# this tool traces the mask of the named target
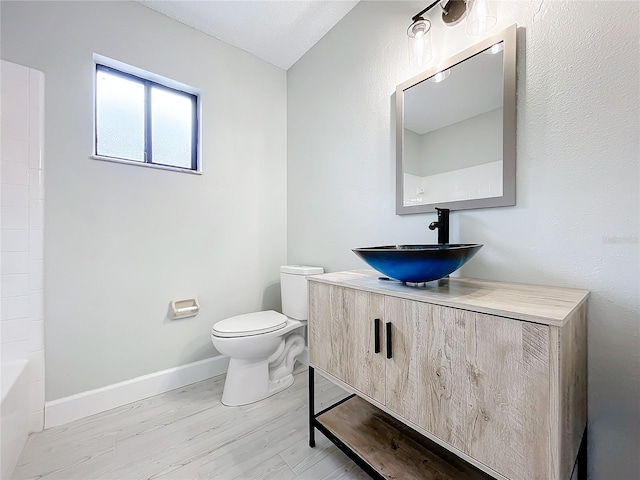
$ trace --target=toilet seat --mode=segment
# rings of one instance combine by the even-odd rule
[[[227,318],[214,324],[212,330],[212,335],[226,338],[241,337],[258,335],[275,331],[285,327],[287,323],[287,317],[280,313],[271,310],[269,311],[255,312]]]

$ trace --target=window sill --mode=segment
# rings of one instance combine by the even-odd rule
[[[130,160],[116,158],[114,157],[108,157],[97,155],[92,155],[91,158],[97,160],[130,165],[141,167],[151,168],[171,171],[198,175],[202,175],[201,169],[195,170],[178,167],[169,166],[150,163],[147,163]]]

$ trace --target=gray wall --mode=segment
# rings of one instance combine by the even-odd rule
[[[426,162],[422,159],[424,158],[422,150],[423,142],[423,136],[405,128],[404,130],[403,157],[403,172],[406,173],[418,176],[422,176],[422,171]]]
[[[420,135],[421,158],[427,160],[423,162],[423,169],[420,173],[421,176],[433,175],[502,160],[503,154],[502,128],[503,124],[503,109],[499,108],[454,124]]]
[[[286,74],[282,70],[133,2],[2,2],[2,58],[45,72],[45,150],[47,169],[45,184],[45,275],[46,397],[48,401],[216,355],[209,338],[212,324],[223,317],[266,308],[279,308],[279,267],[286,259]],[[93,52],[202,89],[202,176],[91,160],[92,147]],[[169,300],[197,296],[203,309],[197,317],[175,321],[167,319]]]
[[[422,134],[418,134],[406,128],[404,132],[403,172],[419,176],[428,176],[501,160],[503,144],[502,139],[502,108],[493,110],[447,126]]]
[[[517,206],[452,213],[452,242],[480,242],[486,246],[463,270],[464,276],[589,289],[589,450],[590,478],[628,480],[640,478],[640,437],[639,174],[640,88],[639,3],[558,1],[550,2],[499,2],[499,28],[515,23],[526,30],[519,32]],[[405,32],[412,16],[424,6],[424,2],[362,2],[356,7],[288,72],[288,262],[320,264],[330,271],[366,267],[349,249],[360,246],[436,242],[435,233],[426,229],[434,214],[399,216],[394,215],[395,86],[418,73],[408,65]],[[449,28],[435,21],[433,35],[436,62],[470,45],[475,39],[466,35],[464,24]]]

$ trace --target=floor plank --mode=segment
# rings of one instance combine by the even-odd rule
[[[316,444],[315,448],[309,448],[308,442],[297,442],[288,449],[285,450],[280,454],[286,462],[289,467],[294,473],[299,474],[303,472],[321,460],[335,450],[334,445],[322,434],[316,433]]]
[[[244,472],[233,479],[242,480],[248,479],[255,480],[292,480],[295,476],[294,472],[289,467],[280,455],[276,455],[261,465]]]
[[[354,479],[361,480],[369,479],[369,476],[366,474],[342,452],[334,446],[327,455],[319,461],[315,463],[309,468],[305,470],[295,477],[296,480],[350,480]]]
[[[297,365],[294,384],[288,389],[260,402],[240,407],[226,407],[220,403],[225,376],[207,380],[31,435],[11,479],[74,480],[148,479],[179,480],[188,479],[259,480],[314,480],[318,479],[345,480],[368,478],[359,468],[320,434],[316,434],[317,448],[308,448],[307,369]],[[317,374],[315,388],[318,411],[347,396],[342,390]]]

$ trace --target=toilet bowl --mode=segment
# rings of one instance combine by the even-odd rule
[[[275,394],[289,387],[294,381],[292,372],[296,358],[304,351],[305,342],[304,332],[307,316],[307,293],[306,276],[324,273],[321,267],[293,266],[282,266],[281,271],[281,287],[283,314],[271,310],[245,314],[224,319],[214,324],[211,333],[212,342],[216,350],[230,359],[221,402],[228,406],[238,406],[255,402]]]

